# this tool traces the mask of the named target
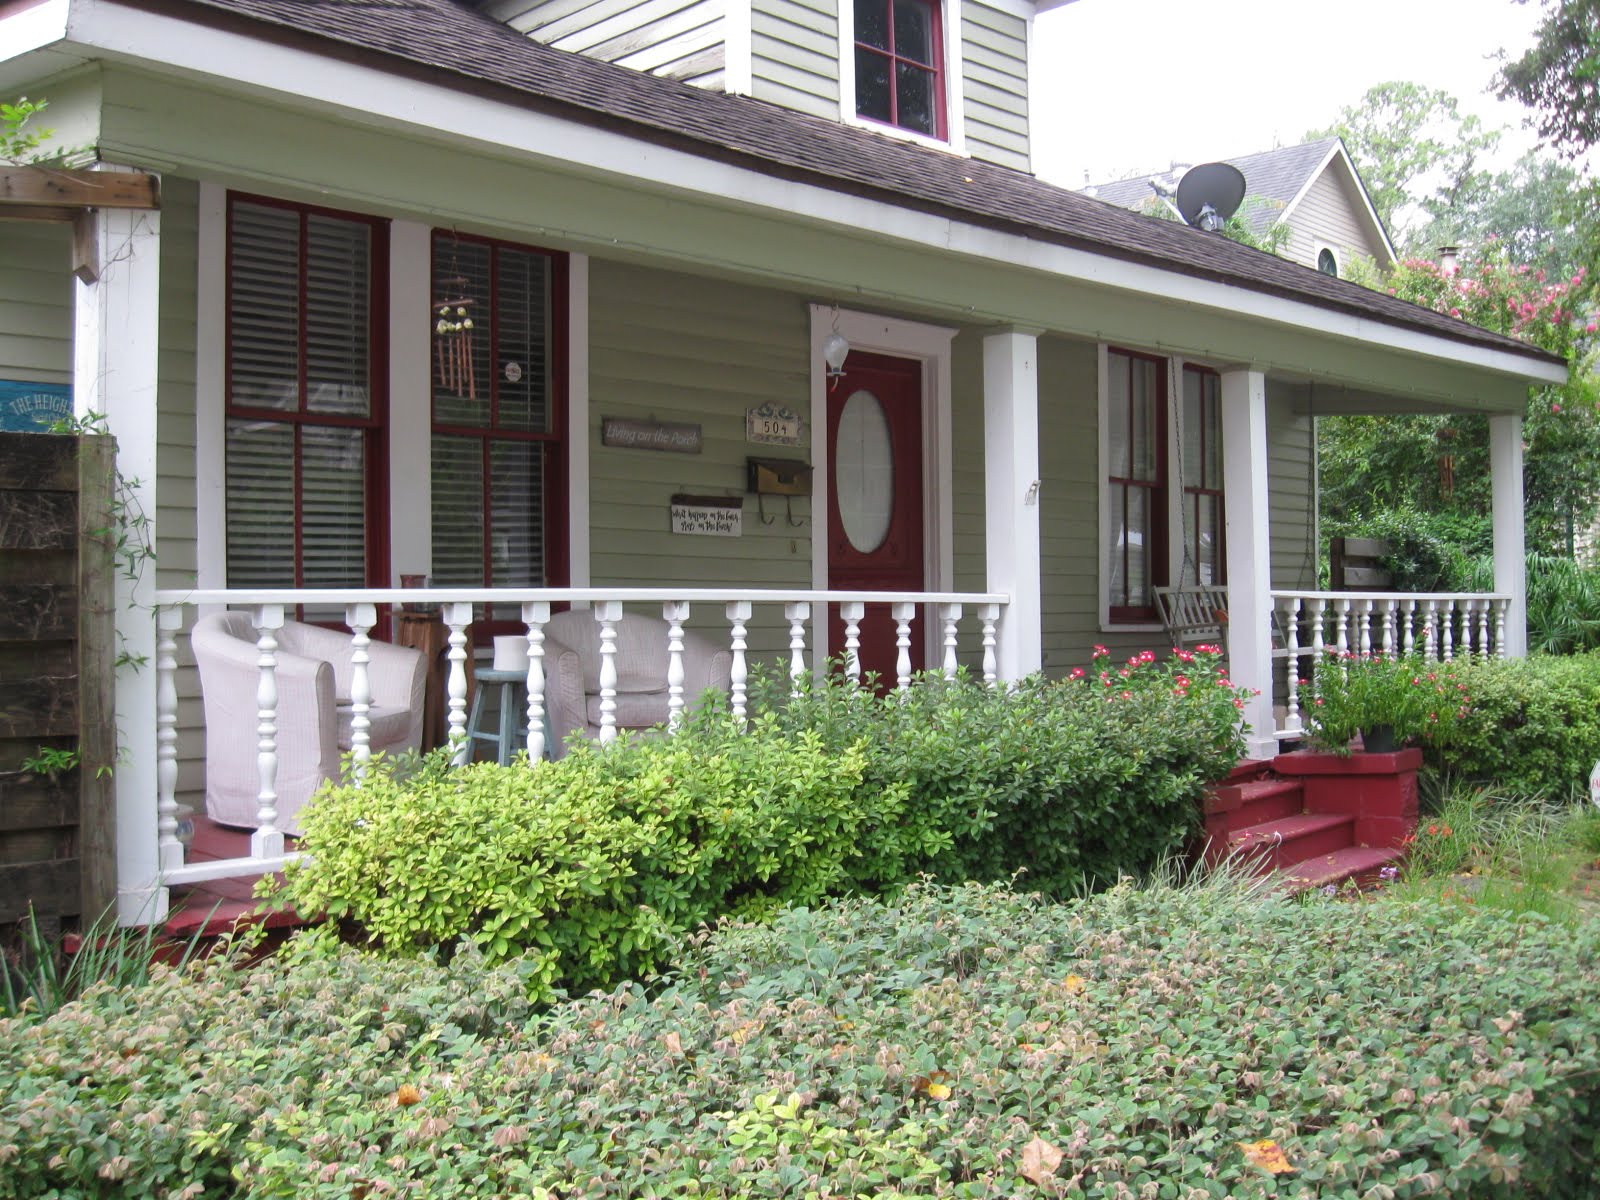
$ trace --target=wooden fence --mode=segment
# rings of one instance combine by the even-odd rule
[[[42,928],[56,928],[63,919],[92,920],[115,901],[115,817],[111,767],[115,760],[113,615],[115,522],[112,510],[115,450],[109,437],[0,432],[0,929],[14,924],[32,904]],[[49,760],[69,764],[47,769]]]

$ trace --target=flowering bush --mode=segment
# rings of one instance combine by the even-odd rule
[[[1301,680],[1297,694],[1305,723],[1317,743],[1336,754],[1349,755],[1351,738],[1386,726],[1392,729],[1397,744],[1447,745],[1470,710],[1470,692],[1451,663],[1435,662],[1420,654],[1402,655],[1342,652],[1329,648],[1311,680]]]

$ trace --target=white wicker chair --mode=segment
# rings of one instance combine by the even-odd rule
[[[353,637],[348,633],[287,621],[277,635],[277,827],[292,836],[300,834],[299,810],[325,780],[340,778],[340,757],[351,748]],[[247,612],[228,612],[202,617],[193,628],[192,645],[201,681],[206,731],[206,809],[211,818],[225,825],[256,827],[259,794],[257,689],[259,680],[257,633]],[[370,744],[373,752],[399,753],[420,746],[426,665],[420,652],[374,640],[369,646],[369,678],[372,694]]]
[[[577,610],[553,615],[545,627],[546,696],[551,732],[549,752],[553,759],[564,756],[567,736],[579,731],[594,739],[600,732],[600,627],[592,612]],[[640,614],[624,613],[617,625],[616,664],[618,677],[615,715],[618,731],[645,729],[664,724],[669,717],[667,622]],[[708,639],[687,631],[683,634],[684,700],[692,708],[709,688],[727,692],[731,681],[732,651],[717,649]]]

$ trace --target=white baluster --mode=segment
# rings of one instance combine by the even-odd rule
[[[1312,652],[1315,666],[1320,666],[1325,648],[1326,616],[1326,602],[1322,597],[1312,599]]]
[[[176,785],[178,772],[177,743],[176,633],[184,623],[182,607],[161,607],[157,612],[158,636],[156,662],[157,690],[157,743],[158,827],[159,862],[163,870],[182,867],[184,859],[184,848],[177,836],[177,814]]]
[[[550,617],[550,604],[546,601],[535,601],[522,604],[522,618],[527,631],[529,662],[527,681],[527,751],[530,764],[539,762],[545,755],[545,671],[543,665],[545,636],[544,627]]]
[[[1342,657],[1351,652],[1350,631],[1350,622],[1352,602],[1347,599],[1340,599],[1335,601],[1334,605],[1337,634],[1336,647]]]
[[[731,646],[733,658],[730,675],[731,711],[736,718],[743,722],[746,715],[746,696],[748,669],[746,657],[747,643],[746,639],[747,633],[746,624],[752,615],[752,601],[731,601],[726,604],[726,615],[731,627]]]
[[[690,603],[683,601],[664,601],[662,608],[663,618],[668,624],[667,642],[668,658],[667,674],[668,694],[668,730],[675,732],[681,727],[685,705],[684,692],[685,672],[683,658],[683,624],[690,616]]]
[[[1372,617],[1375,607],[1373,601],[1369,599],[1358,602],[1355,607],[1357,626],[1356,634],[1359,651],[1363,656],[1370,656],[1373,652],[1373,643],[1371,635]]]
[[[1477,634],[1473,650],[1477,655],[1487,658],[1490,652],[1489,633],[1489,618],[1490,602],[1486,599],[1479,601],[1474,601],[1473,605],[1477,616]]]
[[[370,674],[370,630],[376,621],[376,607],[370,603],[354,603],[346,606],[346,623],[352,632],[352,665],[351,698],[352,703],[351,750],[353,775],[357,784],[363,780],[371,757],[370,716],[372,693]]]
[[[1440,657],[1440,647],[1438,601],[1432,599],[1428,599],[1423,602],[1424,609],[1423,614],[1424,654],[1427,659],[1437,662]]]
[[[861,679],[860,646],[860,624],[864,616],[865,603],[858,601],[840,603],[840,614],[845,626],[844,645],[844,659],[847,676],[853,681],[859,683]]]
[[[1286,602],[1280,610],[1285,612],[1284,633],[1286,648],[1286,699],[1285,732],[1298,733],[1302,731],[1302,727],[1298,696],[1298,683],[1301,676],[1301,656],[1299,640],[1299,624],[1302,601],[1297,597]]]
[[[1396,656],[1399,652],[1399,640],[1397,634],[1397,604],[1392,600],[1384,600],[1379,602],[1382,618],[1382,648],[1385,655]]]
[[[600,702],[600,727],[598,739],[603,746],[613,742],[617,736],[616,721],[616,702],[618,675],[616,660],[617,625],[622,615],[621,601],[608,600],[595,603],[593,607],[594,616],[600,627],[600,668],[599,672]]]
[[[810,617],[811,607],[810,602],[787,602],[784,609],[785,617],[789,624],[790,642],[790,673],[792,681],[792,694],[798,695],[802,688],[807,672],[805,657],[805,624]]]
[[[915,616],[917,605],[913,602],[898,601],[891,604],[891,615],[896,624],[896,643],[897,647],[896,670],[897,690],[908,690],[911,683],[911,623]]]
[[[257,828],[251,835],[251,854],[258,858],[279,857],[284,851],[284,835],[278,828],[276,781],[278,765],[276,712],[278,703],[276,672],[277,632],[284,624],[284,606],[271,604],[258,607],[254,618],[257,632],[259,678],[257,695],[258,711],[258,768],[260,783],[258,798]]]
[[[997,645],[996,629],[1000,613],[1000,604],[987,603],[979,606],[979,616],[982,634],[982,675],[985,683],[991,686],[998,685],[998,673],[996,649]]]
[[[1502,658],[1508,657],[1506,637],[1506,624],[1509,601],[1504,599],[1498,599],[1493,602],[1495,613],[1495,656]]]
[[[954,678],[957,673],[958,624],[963,612],[962,605],[952,603],[939,605],[939,611],[942,624],[943,640],[942,670],[946,677]]]
[[[1445,602],[1446,606],[1441,623],[1441,658],[1446,662],[1452,661],[1454,656],[1453,649],[1455,627],[1457,619],[1458,606],[1456,601],[1450,600]]]
[[[473,608],[471,603],[451,602],[442,605],[442,617],[449,630],[447,659],[449,663],[447,679],[448,727],[448,743],[452,748],[452,763],[460,767],[470,761],[472,747],[467,735],[467,629],[472,624]]]
[[[1415,598],[1407,598],[1402,602],[1403,610],[1402,645],[1404,654],[1408,656],[1414,652],[1415,646],[1415,616],[1417,605]]]

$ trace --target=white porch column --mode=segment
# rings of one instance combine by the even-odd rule
[[[1270,757],[1277,752],[1272,703],[1272,682],[1268,457],[1265,385],[1263,372],[1239,368],[1221,373],[1221,414],[1224,467],[1226,555],[1229,616],[1227,642],[1231,677],[1237,685],[1260,690],[1261,694],[1247,699],[1243,717],[1248,722],[1247,753],[1252,757]]]
[[[1000,626],[998,672],[1002,680],[1016,680],[1043,668],[1042,635],[1038,426],[1037,333],[1010,329],[983,338],[987,589],[1010,595]]]
[[[156,538],[157,408],[160,221],[158,211],[100,210],[80,217],[93,246],[90,262],[75,281],[74,406],[78,417],[101,413],[117,444],[117,467],[132,497],[149,521],[143,536]],[[115,619],[120,648],[130,663],[117,669],[115,709],[119,753],[114,776],[117,841],[118,921],[127,925],[161,918],[167,909],[166,889],[157,886],[159,868],[158,821],[156,634],[154,608],[155,566],[146,562],[135,581],[116,572]]]
[[[1525,657],[1527,653],[1527,612],[1523,467],[1523,419],[1518,413],[1490,417],[1490,456],[1492,495],[1494,590],[1511,596],[1505,623],[1505,657]]]

